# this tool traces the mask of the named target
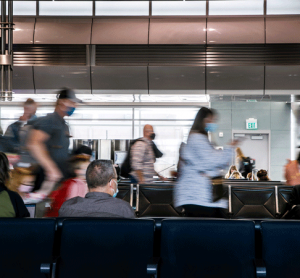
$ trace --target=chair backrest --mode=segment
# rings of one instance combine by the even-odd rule
[[[118,187],[119,193],[118,191],[117,198],[118,198],[123,200],[127,202],[132,206],[133,204],[133,196],[134,198],[133,191],[133,185],[129,184],[125,185],[125,184],[120,185],[119,183]]]
[[[261,223],[262,239],[262,246],[263,258],[265,262],[267,273],[267,278],[280,278],[285,277],[294,278],[298,278],[300,274],[300,265],[299,261],[300,255],[300,243],[299,239],[300,231],[300,221],[282,220],[280,221],[266,221]]]
[[[211,278],[216,277],[229,278],[255,278],[254,260],[255,256],[255,231],[254,222],[250,221],[220,220],[206,220],[200,219],[198,220],[163,220],[161,234],[161,258],[160,277],[170,277],[174,278],[191,277],[202,277]]]
[[[57,268],[57,277],[70,277],[74,278],[81,277],[98,277],[105,278],[116,277],[120,278],[125,277],[133,277],[140,278],[147,277],[147,263],[153,256],[154,220],[113,219],[68,219],[63,222],[61,241],[60,258]]]
[[[232,212],[232,218],[267,218],[272,219],[276,217],[276,206],[275,187],[273,186],[255,187],[257,186],[235,186],[235,185],[231,187],[231,198],[229,206],[231,206]]]
[[[180,216],[180,212],[176,211],[173,205],[173,186],[167,185],[158,185],[152,184],[154,185],[137,185],[137,199],[136,212],[139,217],[169,217],[173,216],[177,217]]]
[[[1,248],[0,257],[0,277],[15,277],[30,278],[34,277],[38,278],[40,277],[44,278],[46,276],[40,273],[40,267],[42,263],[51,263],[52,261],[54,240],[55,228],[55,219],[6,219],[2,218],[0,221],[0,244]]]
[[[291,193],[293,189],[293,186],[281,186],[279,187],[278,188],[278,209],[280,216],[283,216],[287,210],[287,206],[290,200]]]

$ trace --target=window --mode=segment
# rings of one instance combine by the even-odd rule
[[[298,0],[267,0],[267,14],[300,14],[300,1]]]
[[[93,14],[93,2],[91,1],[54,1],[49,1],[51,2],[45,1],[39,1],[39,13],[40,15],[49,16],[92,16]]]
[[[95,14],[98,16],[148,16],[149,14],[149,2],[147,1],[96,1],[96,9]]]
[[[264,13],[263,8],[264,4],[264,0],[250,0],[252,1],[246,0],[234,0],[228,1],[209,1],[209,15],[263,15]]]
[[[153,1],[152,4],[152,15],[158,16],[163,15],[206,15],[206,1]]]

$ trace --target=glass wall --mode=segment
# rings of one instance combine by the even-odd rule
[[[131,139],[138,138],[143,136],[143,125],[148,124],[153,125],[156,136],[155,142],[160,150],[164,153],[163,157],[157,160],[155,166],[156,170],[162,174],[168,176],[170,170],[176,169],[179,155],[178,152],[181,142],[186,141],[192,123],[199,108],[194,107],[174,108],[165,107],[129,108],[115,107],[117,108],[95,107],[79,107],[71,117],[66,119],[71,131],[72,139]],[[10,124],[17,120],[23,114],[23,108],[18,106],[0,107],[1,126],[4,132]],[[54,107],[38,107],[37,116],[44,116],[48,113],[53,112]]]

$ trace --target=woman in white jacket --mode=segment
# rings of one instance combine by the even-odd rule
[[[232,160],[234,152],[234,147],[239,141],[234,141],[222,151],[214,149],[208,138],[208,132],[214,132],[217,127],[215,122],[216,118],[216,112],[208,108],[202,107],[197,114],[189,135],[188,139],[181,152],[179,179],[175,186],[174,195],[174,202],[176,207],[183,207],[187,216],[212,217],[222,217],[221,208],[227,208],[228,204],[227,200],[221,199],[217,202],[213,202],[211,178],[220,176],[220,170],[228,166]]]

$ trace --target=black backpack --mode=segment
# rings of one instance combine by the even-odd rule
[[[144,141],[140,138],[135,140],[134,140],[130,142],[129,151],[128,149],[127,155],[124,161],[121,166],[120,175],[121,176],[125,178],[129,178],[129,175],[132,170],[131,163],[131,149],[134,144],[138,141]]]
[[[255,167],[255,160],[249,157],[247,157],[242,159],[242,169],[240,171],[243,175],[244,177],[244,173],[247,177],[247,174],[252,172],[252,171]]]

